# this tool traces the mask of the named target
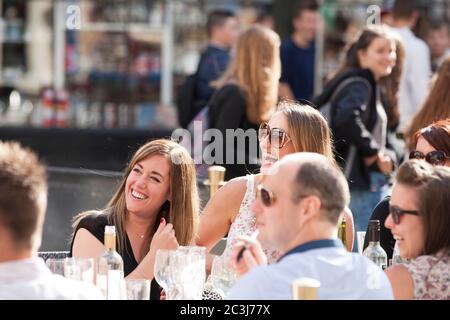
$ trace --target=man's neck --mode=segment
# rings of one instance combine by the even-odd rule
[[[281,248],[282,255],[287,253],[287,252],[300,245],[313,241],[328,239],[336,239],[336,228],[330,227],[324,227],[312,228],[308,226],[299,231],[295,237],[293,238]]]
[[[217,47],[225,50],[228,50],[229,47],[224,43],[217,39],[211,39],[208,44],[211,46]]]
[[[295,32],[292,36],[291,38],[292,40],[298,47],[303,48],[307,48],[309,45],[311,41],[310,41],[307,39],[305,37],[301,32]]]
[[[36,256],[36,252],[32,252],[31,250],[22,250],[18,251],[10,250],[3,250],[3,248],[1,253],[0,251],[0,263],[17,261],[20,260],[28,259],[32,258]]]

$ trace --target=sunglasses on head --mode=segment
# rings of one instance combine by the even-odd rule
[[[258,133],[259,139],[261,141],[267,137],[269,137],[269,141],[271,145],[279,149],[283,148],[285,144],[289,142],[291,140],[287,133],[283,129],[279,128],[270,128],[268,124],[264,122],[260,125]]]
[[[423,153],[417,150],[412,150],[409,156],[409,159],[424,159],[429,163],[433,165],[445,165],[446,162],[449,158],[444,151],[438,150],[432,151],[426,154]]]
[[[268,190],[260,184],[260,185],[257,186],[256,197],[261,199],[261,200],[264,205],[264,206],[268,207],[274,204],[276,198],[274,193]]]
[[[397,206],[390,205],[389,207],[389,211],[392,216],[393,221],[395,224],[399,224],[400,223],[400,219],[403,214],[418,215],[419,215],[418,211],[408,210],[404,210],[400,208]]]

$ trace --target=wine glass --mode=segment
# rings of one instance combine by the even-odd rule
[[[127,300],[149,300],[150,298],[150,281],[146,279],[127,279],[126,282]]]
[[[181,298],[184,299],[200,300],[201,299],[206,277],[206,260],[205,256],[206,252],[206,247],[190,246],[180,247],[178,251],[179,266],[182,268],[180,273],[179,284],[181,288]]]
[[[176,250],[158,249],[156,253],[155,259],[154,270],[154,275],[155,279],[161,287],[165,290],[166,294],[167,300],[170,300],[172,296],[171,292],[174,285],[174,276],[173,267],[174,267],[171,263],[175,262],[176,255]]]

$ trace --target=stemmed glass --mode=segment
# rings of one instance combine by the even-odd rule
[[[155,279],[161,287],[165,290],[166,294],[167,300],[172,300],[172,290],[174,286],[174,267],[173,263],[176,259],[176,251],[174,250],[158,249],[156,253],[155,259],[154,270],[154,275]]]

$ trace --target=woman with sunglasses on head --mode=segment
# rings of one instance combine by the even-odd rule
[[[409,159],[416,159],[423,160],[435,166],[446,166],[450,167],[450,117],[449,119],[438,121],[416,132],[413,138],[415,149],[410,152]],[[383,223],[386,219],[389,213],[389,207],[390,195],[384,199],[374,208],[370,220],[380,220],[381,224],[380,233],[380,243],[386,252],[388,257],[392,257],[395,244],[395,240],[389,230],[383,226]],[[368,245],[368,240],[366,236],[364,247],[365,249]]]
[[[426,162],[415,160],[410,160],[401,165],[398,171],[389,208],[390,213],[385,222],[385,226],[390,230],[397,241],[401,257],[410,261],[387,268],[386,273],[391,283],[395,299],[450,299],[450,234],[448,230],[450,223],[450,168],[442,166],[432,166]]]
[[[331,162],[335,163],[332,149],[331,134],[326,121],[318,110],[306,105],[301,105],[291,102],[281,102],[277,111],[273,114],[268,123],[261,124],[259,132],[260,145],[262,152],[262,159],[261,174],[249,175],[231,180],[216,192],[212,199],[208,202],[200,217],[199,234],[196,240],[197,245],[205,246],[210,249],[228,233],[226,248],[223,255],[229,256],[238,237],[243,235],[250,236],[256,229],[256,219],[250,207],[256,196],[256,187],[260,182],[262,175],[272,164],[286,155],[297,152],[315,152],[327,156]],[[347,224],[346,238],[348,251],[353,249],[353,218],[351,212],[347,209],[344,214]],[[264,250],[269,263],[275,262],[279,256],[277,251]]]

